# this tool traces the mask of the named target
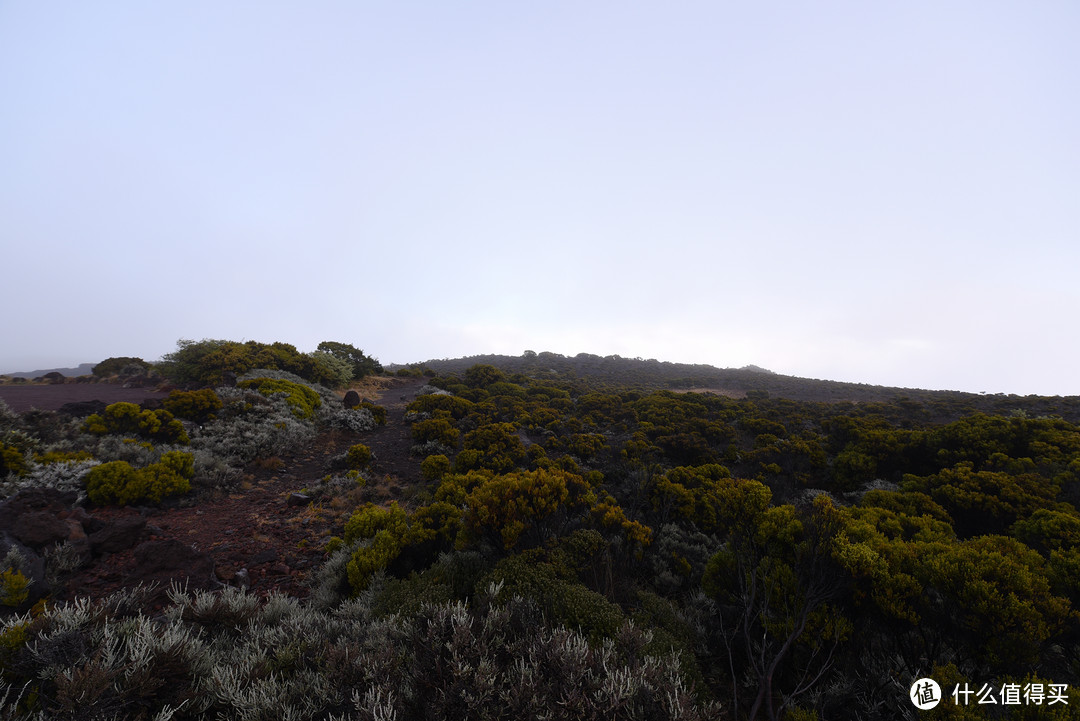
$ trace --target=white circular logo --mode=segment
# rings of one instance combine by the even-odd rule
[[[919,710],[927,710],[932,709],[938,705],[941,700],[941,690],[939,686],[933,679],[927,678],[920,678],[913,683],[909,694],[912,702]]]

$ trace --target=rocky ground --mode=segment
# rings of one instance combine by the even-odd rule
[[[50,598],[61,601],[80,596],[101,597],[119,588],[154,583],[158,589],[149,603],[163,605],[170,583],[185,584],[189,590],[219,587],[223,584],[245,586],[261,594],[276,590],[301,598],[309,593],[304,580],[324,561],[323,546],[331,535],[341,535],[345,519],[362,502],[386,503],[407,497],[420,483],[420,459],[409,456],[412,443],[409,426],[403,422],[405,407],[424,383],[423,379],[389,379],[381,389],[369,388],[364,394],[387,409],[387,424],[367,433],[326,432],[300,454],[258,462],[249,467],[242,482],[228,491],[204,495],[193,504],[175,503],[161,507],[72,507],[69,499],[47,494],[10,499],[0,506],[0,527],[37,553],[65,539],[83,555],[84,565],[60,579]],[[355,443],[366,443],[375,454],[366,486],[313,501],[297,495],[328,473],[328,461]]]

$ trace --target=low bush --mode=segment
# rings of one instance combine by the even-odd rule
[[[238,387],[252,389],[267,397],[277,394],[283,394],[286,402],[296,417],[303,420],[312,420],[315,416],[315,412],[322,404],[322,400],[317,392],[308,386],[288,380],[264,377],[240,381]]]
[[[194,474],[194,460],[191,454],[178,451],[171,451],[162,455],[160,462],[137,470],[125,461],[114,461],[95,466],[85,476],[88,497],[95,503],[103,505],[113,503],[123,505],[144,501],[159,503],[165,497],[190,492],[190,480]]]
[[[0,478],[10,475],[23,476],[29,471],[23,455],[16,447],[0,442]]]
[[[421,464],[421,473],[424,479],[432,481],[441,480],[451,469],[451,464],[446,455],[440,454],[434,454],[426,457]]]
[[[175,419],[172,413],[166,409],[144,410],[137,404],[125,402],[119,402],[107,406],[102,414],[92,414],[86,418],[82,428],[85,432],[96,435],[114,434],[137,435],[163,443],[189,444],[190,440],[181,422]]]
[[[369,447],[362,444],[355,444],[347,450],[345,460],[348,468],[356,470],[364,470],[370,465],[373,455]]]
[[[200,423],[215,419],[215,413],[223,408],[223,403],[220,397],[210,388],[193,391],[174,390],[162,403],[163,407],[177,417]]]
[[[385,407],[373,403],[369,401],[362,401],[360,408],[370,412],[376,424],[381,425],[385,425],[387,421],[387,412]]]

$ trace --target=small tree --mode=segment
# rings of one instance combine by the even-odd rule
[[[349,364],[352,370],[352,377],[356,380],[368,375],[382,373],[383,369],[378,360],[365,354],[362,350],[348,344],[331,341],[324,341],[318,344],[316,352],[326,354]]]

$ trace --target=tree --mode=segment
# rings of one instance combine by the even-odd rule
[[[352,369],[352,378],[357,379],[383,372],[383,368],[377,359],[367,355],[361,350],[351,345],[339,342],[323,341],[317,345],[317,352],[324,353],[348,363]]]
[[[776,721],[795,700],[812,689],[834,666],[836,649],[850,634],[851,624],[833,603],[845,593],[847,573],[831,556],[838,527],[835,509],[825,497],[819,497],[811,511],[799,514],[792,506],[770,507],[759,512],[746,514],[732,525],[727,548],[710,559],[703,582],[704,589],[720,603],[722,631],[728,657],[735,707],[739,706],[739,688],[741,679],[750,680],[752,694],[746,718],[753,720],[763,713],[771,721]]]

